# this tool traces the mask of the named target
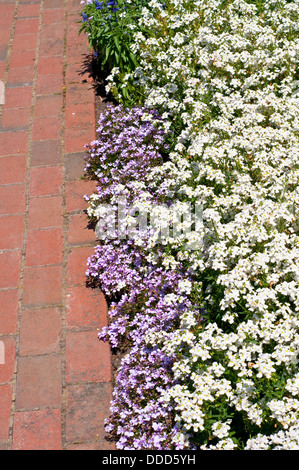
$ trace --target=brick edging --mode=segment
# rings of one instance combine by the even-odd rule
[[[84,145],[95,138],[95,95],[90,79],[80,75],[82,60],[87,50],[86,38],[78,35],[78,16],[80,5],[79,0],[31,0],[8,0],[0,6],[12,12],[6,19],[13,26],[10,45],[5,58],[4,77],[7,92],[1,120],[2,145],[0,151],[0,194],[2,227],[10,223],[11,231],[3,237],[0,255],[0,273],[5,267],[6,276],[0,275],[0,340],[5,343],[6,363],[0,366],[0,449],[114,449],[113,445],[105,440],[104,420],[108,415],[112,391],[111,378],[111,361],[109,347],[97,340],[97,332],[106,323],[107,309],[102,292],[88,289],[85,284],[85,269],[88,255],[92,254],[95,242],[94,233],[87,230],[84,218],[85,203],[83,195],[94,190],[94,183],[82,181]]]

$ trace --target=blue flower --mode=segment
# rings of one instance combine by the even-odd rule
[[[115,0],[109,0],[107,4],[108,7],[113,7],[111,8],[112,12],[116,13],[117,9],[118,11],[119,9],[117,6],[117,1]]]
[[[96,10],[100,10],[103,9],[103,2],[100,2],[97,0],[95,2],[95,8]]]
[[[82,22],[84,22],[88,21],[88,17],[86,13],[83,12],[82,15],[82,19],[83,17]]]

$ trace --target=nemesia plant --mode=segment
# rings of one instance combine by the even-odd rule
[[[89,263],[88,275],[98,280],[103,289],[118,296],[111,312],[112,322],[102,334],[116,347],[121,336],[131,349],[121,366],[109,427],[118,437],[118,448],[174,448],[263,450],[299,449],[299,282],[298,188],[299,168],[299,99],[296,91],[299,52],[298,29],[299,1],[269,0],[254,2],[239,0],[167,0],[164,5],[154,0],[142,9],[141,25],[148,33],[136,32],[131,48],[139,59],[139,68],[122,80],[125,87],[129,83],[136,88],[136,96],[144,96],[144,112],[148,117],[151,108],[162,117],[152,121],[159,131],[159,149],[163,140],[170,146],[149,160],[147,154],[148,140],[142,151],[147,162],[144,167],[140,156],[141,183],[137,173],[122,172],[130,160],[119,161],[113,173],[113,155],[105,150],[105,142],[98,142],[98,160],[90,153],[91,177],[107,177],[98,194],[89,196],[89,216],[99,218],[99,199],[105,193],[112,205],[120,194],[148,209],[152,203],[160,205],[161,213],[176,204],[184,209],[199,200],[202,206],[202,223],[197,233],[168,237],[160,243],[155,233],[149,233],[147,239],[105,240]],[[161,414],[149,414],[149,423],[136,419],[140,412],[138,394],[144,387],[143,366],[150,378],[149,370],[165,370],[151,392],[142,403]],[[172,280],[166,297],[178,305],[178,296],[182,295],[182,309],[166,310],[163,283],[170,275]],[[118,69],[113,69],[106,87],[117,95]],[[153,305],[150,280],[153,273],[161,277]],[[188,249],[191,234],[203,242],[200,249]],[[134,381],[129,369],[135,370],[139,358],[138,381]],[[150,353],[157,350],[157,363],[151,368]],[[134,408],[139,411],[131,423],[128,417]],[[111,121],[110,136],[118,125]]]

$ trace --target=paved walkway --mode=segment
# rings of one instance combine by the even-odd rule
[[[88,49],[86,36],[78,37],[80,0],[0,0],[0,80],[5,84],[5,102],[0,108],[2,112],[0,124],[0,449],[16,450],[113,449],[112,445],[105,440],[103,421],[108,414],[111,395],[111,366],[109,348],[97,340],[97,332],[106,323],[106,307],[101,292],[85,288],[85,273],[87,257],[93,252],[94,232],[87,229],[84,211],[86,204],[82,196],[94,190],[94,183],[82,181],[84,145],[95,138],[95,113],[94,94],[88,74],[79,75]]]

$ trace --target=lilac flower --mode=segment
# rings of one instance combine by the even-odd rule
[[[86,157],[85,173],[88,178],[96,179],[98,182],[98,194],[103,202],[109,201],[111,196],[115,194],[115,188],[120,184],[126,185],[129,191],[133,181],[142,181],[150,168],[162,163],[163,160],[160,151],[165,151],[167,147],[164,141],[165,137],[165,133],[157,128],[150,122],[143,121],[142,117],[147,110],[140,108],[124,109],[121,105],[107,110],[108,111],[101,116],[97,130],[99,137],[89,147],[89,153]],[[158,120],[158,116],[154,113],[153,118]]]

